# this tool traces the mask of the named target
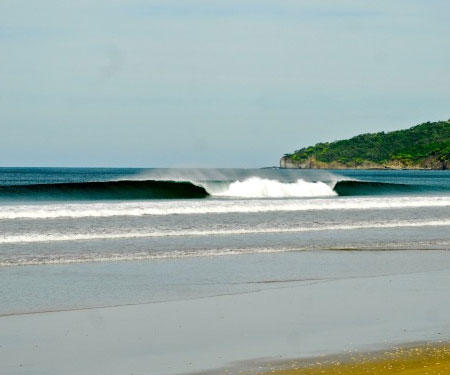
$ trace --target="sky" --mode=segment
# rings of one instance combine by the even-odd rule
[[[161,0],[0,0],[0,166],[211,167],[254,167],[277,166],[282,155],[315,143],[346,138],[362,133],[403,129],[426,121],[447,120],[450,116],[450,2],[446,0],[272,0]]]

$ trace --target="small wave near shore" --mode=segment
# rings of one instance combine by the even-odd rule
[[[342,199],[319,198],[306,200],[302,199],[264,199],[247,201],[244,205],[240,199],[212,200],[183,200],[181,205],[179,200],[162,201],[119,202],[67,203],[50,203],[46,204],[6,205],[0,206],[0,220],[25,219],[43,219],[103,217],[126,216],[148,216],[221,214],[304,211],[345,210],[356,210],[361,211],[369,209],[398,209],[434,207],[450,207],[450,197],[443,196],[441,197],[368,197],[356,198],[346,197]]]

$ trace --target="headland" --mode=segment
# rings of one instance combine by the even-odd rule
[[[424,169],[443,170],[450,168],[450,120],[446,121],[429,122],[414,126],[405,130],[362,134],[349,139],[331,142],[319,143],[314,146],[302,148],[292,153],[285,154],[280,161],[280,168],[329,169]]]

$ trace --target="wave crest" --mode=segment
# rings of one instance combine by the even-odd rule
[[[212,195],[221,196],[240,198],[271,198],[300,197],[319,197],[336,196],[337,194],[330,186],[323,182],[310,182],[300,179],[292,183],[288,183],[256,177],[252,177],[245,180],[232,182],[225,191],[213,193]]]
[[[83,182],[75,183],[56,183],[44,184],[0,186],[0,198],[18,200],[32,200],[36,199],[41,200],[127,200],[150,199],[177,199],[204,198],[209,195],[204,188],[190,182],[182,181],[159,181],[153,180],[145,181],[123,180],[116,181]]]
[[[199,199],[211,196],[235,198],[299,198],[344,196],[413,195],[422,195],[432,193],[450,193],[448,186],[435,185],[431,186],[412,184],[351,180],[343,178],[329,180],[309,181],[302,179],[283,181],[254,176],[243,179],[234,180],[126,180],[87,182],[57,183],[20,185],[0,185],[0,200],[23,200],[27,201],[40,200],[60,201],[125,200],[187,199]]]

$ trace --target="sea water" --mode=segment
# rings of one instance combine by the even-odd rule
[[[446,171],[347,170],[343,171],[258,169],[114,169],[0,168],[0,315],[145,303],[254,291],[276,285],[304,280],[377,275],[393,272],[416,272],[422,269],[437,269],[448,263],[447,251],[450,247],[450,173]],[[389,259],[380,253],[389,251]]]

